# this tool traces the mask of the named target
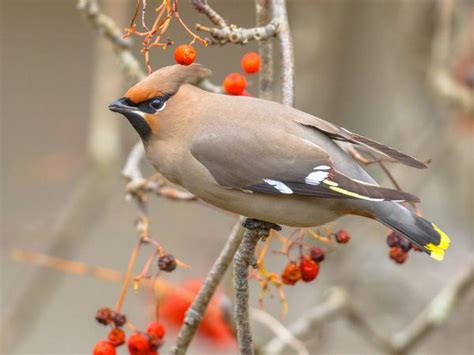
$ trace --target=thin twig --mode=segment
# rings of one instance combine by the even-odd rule
[[[185,354],[192,340],[210,301],[232,260],[242,240],[244,233],[244,229],[242,225],[244,218],[240,217],[233,228],[224,247],[217,258],[208,274],[204,283],[189,309],[187,310],[182,328],[181,328],[175,345],[171,351],[174,354]]]

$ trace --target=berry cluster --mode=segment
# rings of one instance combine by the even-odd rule
[[[158,349],[163,343],[163,339],[165,335],[165,328],[158,322],[154,321],[149,324],[145,332],[136,331],[126,339],[126,335],[123,329],[116,325],[110,331],[106,340],[101,340],[94,345],[93,355],[116,355],[116,348],[124,344],[127,339],[127,344],[130,355],[158,355]],[[103,324],[102,319],[104,318],[100,318],[99,322]],[[99,310],[100,311],[106,310],[105,309]]]
[[[389,251],[389,257],[395,262],[399,264],[403,263],[407,260],[408,256],[408,252],[412,249],[417,251],[421,251],[417,246],[413,244],[407,239],[398,233],[393,230],[387,237],[387,243],[390,248]]]
[[[287,264],[280,276],[283,284],[290,285],[294,285],[301,280],[304,282],[310,282],[316,279],[319,273],[320,263],[325,260],[326,253],[321,247],[312,247],[307,254],[302,254],[298,262],[291,261]],[[347,244],[350,240],[350,234],[345,230],[342,229],[333,234],[335,241],[340,244]]]

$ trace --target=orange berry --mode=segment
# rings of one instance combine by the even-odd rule
[[[164,326],[161,323],[154,321],[150,323],[149,324],[147,328],[147,333],[153,336],[155,336],[159,338],[163,338],[165,334],[165,330]]]
[[[289,262],[286,266],[281,276],[282,282],[285,284],[289,285],[293,285],[301,279],[301,271],[298,265],[294,262]]]
[[[404,263],[407,259],[409,254],[400,247],[391,247],[389,253],[390,258],[396,262],[396,263],[400,264]]]
[[[100,340],[102,341],[97,342],[93,350],[93,355],[116,355],[116,351],[114,345],[110,343],[111,342],[104,340]]]
[[[245,90],[247,85],[246,80],[241,74],[237,73],[231,73],[226,76],[223,83],[223,86],[226,93],[232,95],[241,95],[244,91]]]
[[[310,258],[312,257],[308,255],[305,255],[301,257],[300,265],[301,277],[303,281],[308,282],[314,280],[317,276],[319,272],[319,264]]]
[[[260,57],[258,53],[254,52],[246,52],[248,53],[244,54],[241,60],[241,66],[244,71],[249,74],[257,73],[260,69]]]
[[[128,340],[128,348],[131,355],[144,355],[152,351],[149,340],[149,337],[142,333],[135,333],[129,337]]]
[[[175,48],[174,52],[174,56],[175,60],[178,64],[185,65],[189,65],[193,63],[195,61],[196,57],[196,51],[191,45],[183,44]]]
[[[109,332],[108,337],[108,341],[116,347],[117,347],[125,343],[125,338],[126,338],[125,334],[123,330],[119,328],[114,328]]]

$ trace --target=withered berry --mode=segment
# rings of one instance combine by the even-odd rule
[[[411,243],[411,242],[400,234],[394,231],[392,231],[387,237],[387,244],[391,247],[398,247],[402,248],[405,252],[407,252],[412,248]]]
[[[158,262],[158,266],[160,270],[168,272],[175,270],[176,266],[177,266],[176,261],[174,256],[170,254],[166,254],[164,255],[159,257]]]
[[[93,355],[116,355],[116,351],[114,345],[110,343],[111,342],[105,340],[101,340],[95,344],[93,351]]]
[[[131,355],[143,355],[148,354],[148,352],[152,350],[149,341],[149,337],[146,335],[142,333],[134,333],[128,338],[128,342],[127,343],[129,351]]]
[[[301,277],[303,281],[308,282],[314,280],[317,276],[319,272],[319,264],[312,259],[309,255],[305,255],[301,257],[300,264]]]
[[[120,313],[114,312],[113,313],[113,321],[116,326],[119,327],[123,326],[127,321],[127,319],[125,315]]]
[[[174,55],[175,60],[178,64],[185,65],[189,65],[193,63],[195,61],[196,57],[196,51],[191,45],[183,44],[175,48]]]
[[[313,247],[312,249],[311,247],[310,254],[311,258],[316,262],[320,263],[321,262],[325,259],[325,253],[323,249],[318,247]]]
[[[110,308],[106,307],[103,307],[98,310],[95,317],[98,322],[104,325],[107,325],[111,323],[113,319],[113,312]]]
[[[341,244],[345,244],[349,242],[351,238],[349,234],[346,230],[342,229],[335,233],[335,238],[336,242]]]
[[[108,337],[108,341],[116,347],[117,347],[125,343],[126,336],[124,331],[122,329],[118,328],[114,328],[109,332]]]
[[[301,272],[299,267],[295,262],[291,262],[286,265],[286,266],[284,270],[281,275],[282,282],[285,284],[289,285],[293,285],[301,279]]]
[[[389,253],[390,258],[396,262],[397,263],[401,264],[405,262],[408,257],[408,253],[405,251],[400,247],[391,247]]]

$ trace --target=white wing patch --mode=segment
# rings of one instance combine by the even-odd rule
[[[326,165],[321,165],[316,167],[312,170],[317,170],[313,172],[312,172],[306,176],[305,181],[306,184],[313,185],[318,185],[328,177],[330,167]]]
[[[287,185],[280,181],[268,179],[264,179],[264,182],[272,186],[280,192],[280,193],[285,194],[293,194],[293,190],[287,186]]]

